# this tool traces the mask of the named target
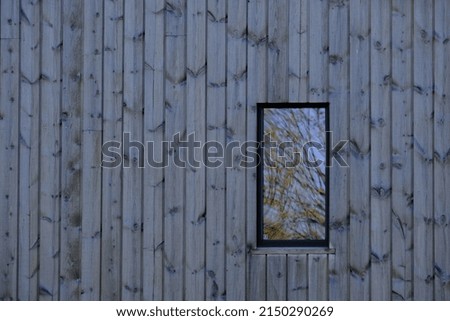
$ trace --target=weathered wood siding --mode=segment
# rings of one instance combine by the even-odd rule
[[[1,0],[0,13],[0,300],[443,300],[450,300],[450,2],[446,0],[247,0],[125,0],[74,1],[70,0]],[[172,164],[163,169],[139,166],[141,151],[136,147],[124,152],[123,167],[111,169],[101,168],[101,144],[111,140],[122,141],[124,132],[130,133],[131,140],[156,142],[155,161],[177,156],[160,151],[160,142],[179,132],[184,139],[191,132],[201,142],[214,140],[223,143],[256,139],[256,103],[261,102],[305,102],[309,101],[330,102],[332,141],[349,140],[343,156],[350,167],[339,167],[335,161],[330,171],[330,250],[286,249],[254,250],[256,237],[256,170],[241,168],[235,159],[231,168],[178,168]]]

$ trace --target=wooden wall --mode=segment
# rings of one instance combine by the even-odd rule
[[[11,300],[339,300],[450,300],[450,95],[450,2],[446,0],[300,0],[192,0],[94,0],[90,1],[54,0],[1,0],[0,15],[0,299]],[[137,148],[124,155],[124,164],[130,168],[101,169],[101,147],[104,142],[122,139],[122,132],[131,132],[131,139],[160,142],[178,132],[186,135],[194,131],[198,141],[216,140],[223,143],[256,139],[256,102],[330,102],[332,141],[349,140],[344,156],[350,167],[333,166],[330,172],[330,198],[331,250],[254,250],[256,235],[256,170],[238,167],[226,168],[139,168]]]

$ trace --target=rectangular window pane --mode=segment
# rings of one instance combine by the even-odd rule
[[[260,123],[264,144],[261,151],[262,161],[260,171],[262,202],[260,209],[261,214],[260,240],[265,243],[285,241],[298,244],[305,240],[310,245],[327,241],[327,108],[318,106],[310,107],[291,104],[281,105],[265,104],[263,109],[259,114],[261,118]]]

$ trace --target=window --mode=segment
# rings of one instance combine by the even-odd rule
[[[257,244],[261,247],[286,246],[316,246],[327,247],[329,238],[328,198],[329,192],[328,184],[329,158],[329,130],[328,103],[264,103],[258,105],[258,120],[259,162],[257,182],[258,188]]]

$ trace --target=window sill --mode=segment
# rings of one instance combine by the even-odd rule
[[[289,254],[293,255],[298,254],[335,254],[335,248],[308,247],[299,248],[289,247],[284,247],[286,248],[278,247],[262,247],[251,250],[251,255],[259,255],[276,254],[280,255],[281,254]]]

